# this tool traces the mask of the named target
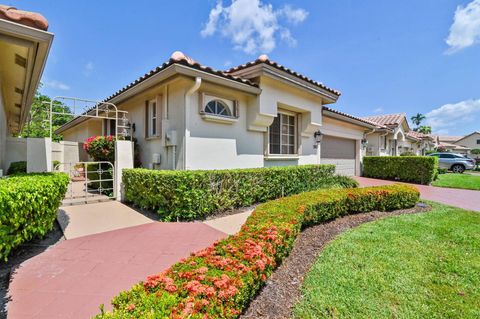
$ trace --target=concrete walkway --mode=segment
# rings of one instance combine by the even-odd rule
[[[421,198],[438,202],[448,205],[454,206],[469,210],[480,211],[480,191],[446,188],[422,185],[414,184],[409,184],[418,188],[421,194]],[[362,187],[385,185],[389,185],[395,183],[395,182],[383,180],[360,177],[353,177],[359,182]]]
[[[240,230],[242,226],[253,211],[253,208],[248,211],[236,214],[231,215],[210,220],[206,221],[203,223],[213,228],[230,235],[236,234]]]
[[[57,219],[64,233],[66,239],[70,239],[99,233],[155,222],[150,219],[118,201],[111,200],[104,202],[96,203],[72,206],[65,206],[60,208],[58,214]]]
[[[226,234],[200,222],[190,223],[171,223],[149,222],[142,225],[114,230],[64,241],[42,253],[22,263],[12,276],[9,291],[10,301],[7,306],[8,318],[16,319],[29,318],[42,319],[65,318],[89,318],[99,312],[99,305],[103,303],[109,310],[111,298],[152,274],[160,272],[191,253],[206,247],[214,242],[227,236]],[[90,220],[91,224],[98,221]],[[109,214],[116,214],[112,210]],[[77,220],[72,218],[71,222]]]

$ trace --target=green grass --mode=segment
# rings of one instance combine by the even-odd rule
[[[453,188],[469,189],[474,190],[480,190],[480,175],[458,174],[448,173],[446,174],[440,174],[437,180],[431,183],[433,186]]]
[[[457,208],[431,203],[434,207],[431,212],[420,214],[391,217],[368,223],[342,234],[330,243],[321,254],[305,279],[302,289],[303,296],[294,309],[295,318],[480,318],[480,213],[470,212]]]

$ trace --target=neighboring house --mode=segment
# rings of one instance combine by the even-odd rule
[[[336,163],[338,172],[347,175],[359,175],[364,134],[377,126],[373,123],[323,107],[338,100],[339,92],[272,61],[265,54],[253,61],[226,71],[220,71],[201,65],[177,50],[168,61],[117,92],[104,101],[116,104],[118,109],[128,112],[129,134],[138,140],[142,165],[147,168],[158,169],[219,169],[264,167],[280,165],[296,165],[326,163]],[[110,134],[115,131],[115,121],[77,117],[56,131],[64,136],[65,140],[80,142],[93,135]]]
[[[447,136],[441,135],[435,136],[435,139],[437,147],[443,147],[448,151],[463,154],[470,154],[472,149],[480,149],[480,134],[479,130],[465,136]],[[478,155],[474,155],[470,155],[474,157],[479,157]]]
[[[25,158],[26,154],[16,154],[16,143],[26,143],[24,139],[12,138],[12,135],[20,132],[30,112],[31,104],[38,86],[53,38],[53,34],[47,32],[48,26],[47,20],[39,14],[20,10],[9,6],[0,5],[0,168],[5,174],[10,162],[17,158]]]
[[[367,137],[368,145],[366,149],[366,155],[371,156],[395,156],[400,155],[405,152],[412,152],[418,155],[425,155],[426,150],[432,150],[435,144],[433,138],[428,135],[416,132],[410,129],[405,113],[400,113],[396,114],[391,114],[363,117],[362,119],[378,125],[374,131],[367,133]]]

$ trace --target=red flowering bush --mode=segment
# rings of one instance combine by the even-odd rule
[[[92,157],[94,161],[108,161],[113,163],[115,160],[115,142],[116,138],[113,136],[92,136],[85,140],[83,146],[84,150],[86,151],[88,155]]]
[[[258,206],[243,226],[240,232],[195,253],[162,272],[148,277],[145,282],[137,284],[130,290],[122,293],[112,300],[113,312],[99,314],[96,318],[189,318],[193,319],[224,318],[237,318],[284,257],[289,253],[296,237],[303,226],[326,221],[349,214],[377,210],[390,211],[414,206],[419,198],[419,192],[413,187],[405,185],[386,186],[356,189],[346,189],[324,190],[303,193],[268,202]]]

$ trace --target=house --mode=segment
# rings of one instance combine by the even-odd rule
[[[127,113],[129,131],[119,130],[138,141],[141,162],[144,167],[154,169],[176,169],[180,170],[245,168],[326,163],[336,164],[338,173],[349,175],[359,175],[364,135],[377,127],[374,123],[339,112],[324,106],[336,102],[340,96],[339,92],[273,61],[264,54],[254,61],[223,71],[205,66],[178,51],[172,54],[169,60],[110,96],[105,101],[116,105],[118,109]],[[80,142],[93,135],[111,134],[115,132],[115,120],[103,120],[85,117],[77,117],[60,128],[56,132],[63,135],[65,140]]]
[[[435,139],[437,146],[443,148],[448,151],[463,154],[470,154],[473,149],[480,149],[480,131],[476,131],[464,136],[451,136],[439,135],[435,136]],[[478,154],[474,154],[473,156],[478,158]]]
[[[43,71],[53,38],[53,34],[47,32],[48,22],[41,14],[18,10],[13,7],[0,5],[0,168],[2,175],[8,169],[9,163],[18,159],[25,159],[26,154],[19,154],[26,152],[26,147],[16,147],[20,144],[26,143],[25,139],[11,137],[20,132],[30,112],[31,104],[38,86]]]
[[[367,137],[368,145],[366,151],[366,155],[371,156],[395,156],[407,152],[411,152],[417,155],[424,155],[427,150],[433,149],[434,145],[434,141],[431,136],[411,130],[406,117],[406,113],[400,113],[396,114],[389,114],[364,117],[362,119],[378,125],[374,131],[367,133]]]

